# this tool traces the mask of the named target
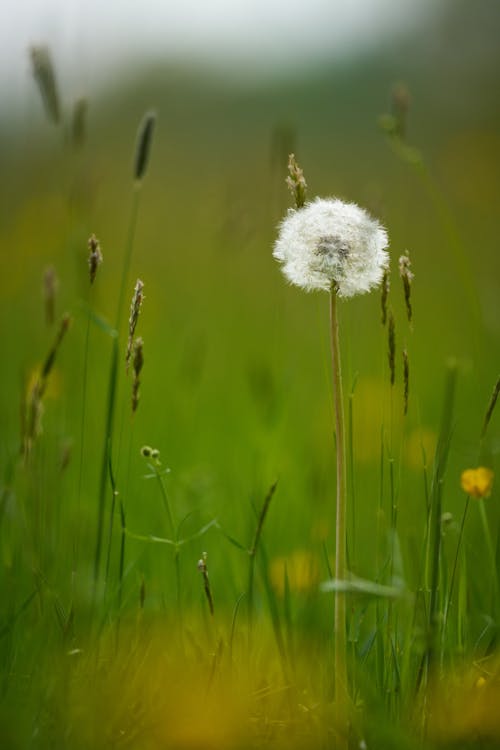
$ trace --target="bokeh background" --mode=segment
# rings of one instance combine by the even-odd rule
[[[254,522],[253,509],[277,477],[279,488],[268,521],[273,556],[279,559],[305,549],[321,564],[321,543],[332,540],[334,477],[327,297],[305,294],[286,285],[271,254],[277,225],[292,200],[284,183],[288,153],[294,151],[308,181],[310,195],[333,195],[360,203],[385,223],[391,240],[393,309],[396,318],[397,382],[391,394],[388,377],[386,331],[381,325],[378,292],[341,304],[345,384],[352,408],[354,458],[357,466],[351,532],[356,572],[369,578],[373,569],[382,423],[401,447],[397,457],[400,522],[408,557],[419,543],[424,522],[423,455],[431,456],[439,423],[446,362],[454,357],[460,370],[454,433],[444,510],[461,513],[460,470],[477,462],[477,441],[488,398],[498,373],[499,315],[500,11],[495,0],[412,2],[389,0],[290,2],[215,2],[156,3],[4,2],[0,11],[1,96],[0,307],[2,362],[0,461],[7,468],[19,445],[19,402],[31,372],[41,362],[55,333],[44,321],[42,277],[52,265],[59,280],[56,314],[70,310],[75,322],[60,354],[46,401],[42,455],[59,583],[70,588],[71,537],[75,529],[88,540],[83,564],[91,572],[110,340],[98,325],[91,325],[83,495],[77,508],[86,308],[88,299],[87,240],[92,231],[100,238],[104,259],[90,304],[104,318],[113,322],[132,198],[135,138],[144,112],[154,109],[158,116],[148,174],[144,183],[129,287],[138,276],[145,282],[145,300],[138,330],[146,342],[141,401],[135,420],[130,420],[129,383],[122,375],[115,447],[119,488],[126,502],[129,528],[138,533],[166,533],[156,486],[146,480],[141,445],[159,448],[178,516],[192,531],[215,516],[236,538],[249,539]],[[135,596],[142,576],[148,581],[148,606],[154,608],[165,594],[158,566],[171,570],[162,550],[130,540],[127,551],[129,596]],[[30,69],[29,46],[42,44],[50,46],[62,109],[62,122],[55,126],[47,117]],[[237,553],[212,531],[202,542],[209,555],[215,592],[231,603],[242,589],[245,575],[227,559]],[[394,111],[394,90],[409,92],[405,152],[381,127],[381,117]],[[397,258],[407,249],[413,262],[414,326],[406,324]],[[202,544],[194,543],[185,559],[185,591],[202,598],[196,564]],[[75,149],[70,129],[74,104],[83,95],[87,103],[83,142]],[[402,424],[402,347],[408,348],[411,370],[410,410]],[[498,430],[488,446],[492,466],[498,461]],[[71,455],[68,467],[60,474],[61,450]]]

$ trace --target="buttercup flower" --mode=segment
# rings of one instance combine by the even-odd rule
[[[282,263],[282,271],[290,282],[308,291],[315,290],[329,291],[333,285],[339,297],[348,297],[367,292],[380,284],[389,260],[387,251],[388,239],[385,229],[363,209],[356,205],[332,198],[328,199],[318,198],[297,210],[290,210],[280,226],[279,235],[274,247],[273,256]]]
[[[462,472],[461,477],[461,488],[469,495],[477,499],[486,498],[490,496],[493,483],[494,473],[491,469],[483,467],[479,467],[475,469],[468,469]]]

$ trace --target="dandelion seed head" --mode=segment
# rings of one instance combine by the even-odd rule
[[[317,290],[329,291],[333,284],[339,297],[349,297],[367,292],[380,284],[389,260],[387,251],[388,239],[385,229],[363,209],[352,203],[346,203],[337,199],[317,199],[298,210],[290,210],[280,226],[279,235],[274,247],[273,256],[282,263],[282,271],[290,282],[308,291]]]

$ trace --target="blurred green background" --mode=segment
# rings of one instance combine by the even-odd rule
[[[43,270],[53,265],[60,280],[55,312],[71,311],[75,322],[61,350],[46,400],[44,432],[36,447],[39,475],[34,493],[46,497],[47,575],[67,597],[72,589],[73,535],[81,536],[79,597],[88,602],[97,510],[97,495],[111,339],[97,326],[91,325],[82,497],[76,503],[80,458],[86,303],[89,298],[86,240],[93,231],[101,242],[104,258],[90,303],[105,320],[114,320],[133,190],[132,168],[137,128],[145,111],[154,109],[158,116],[148,173],[144,183],[128,290],[139,276],[145,284],[145,300],[138,327],[146,346],[140,407],[133,421],[130,414],[130,382],[121,371],[114,450],[118,487],[126,508],[128,529],[139,534],[167,534],[156,483],[143,477],[148,472],[139,450],[144,443],[159,448],[177,518],[187,517],[186,534],[213,518],[247,545],[255,522],[251,504],[259,505],[272,481],[280,479],[265,531],[274,558],[305,549],[316,558],[324,579],[323,540],[332,549],[335,476],[333,426],[329,373],[328,299],[287,287],[271,254],[277,225],[292,201],[284,183],[288,152],[294,151],[307,179],[310,195],[334,195],[366,207],[388,227],[392,264],[391,304],[396,318],[397,380],[391,399],[403,554],[409,563],[423,536],[424,514],[422,443],[431,457],[439,422],[446,362],[455,357],[459,370],[455,425],[444,507],[459,518],[464,500],[459,484],[460,470],[477,464],[478,438],[487,402],[498,373],[500,257],[498,243],[500,184],[499,13],[496,3],[456,2],[422,28],[361,55],[251,79],[181,64],[136,66],[90,97],[83,147],[72,148],[69,121],[75,93],[60,87],[66,122],[59,128],[46,121],[34,81],[25,119],[2,119],[2,198],[0,202],[2,367],[0,460],[6,477],[19,447],[19,408],[25,382],[47,352],[55,332],[44,321],[42,286]],[[341,304],[345,389],[352,390],[355,507],[351,520],[351,565],[360,576],[373,577],[379,482],[381,424],[390,442],[391,396],[388,376],[386,330],[381,327],[378,292]],[[214,595],[231,606],[245,586],[246,569],[233,562],[239,554],[213,529],[183,552],[184,597],[203,601],[196,563],[202,550],[208,551]],[[135,602],[143,576],[152,612],[171,596],[171,559],[164,547],[127,540],[127,596]],[[406,141],[422,155],[424,170],[404,160],[379,125],[380,116],[391,112],[393,86],[403,82],[410,94]],[[415,274],[413,331],[406,323],[397,260],[408,249]],[[411,371],[410,410],[402,422],[402,348],[408,349]],[[11,564],[24,531],[16,522],[3,539],[5,559]],[[487,444],[489,466],[498,465],[498,427]],[[61,472],[61,451],[70,448],[70,464]],[[496,530],[499,514],[493,503],[488,508]],[[478,520],[472,517],[468,533],[473,540]],[[19,590],[30,593],[30,573]]]

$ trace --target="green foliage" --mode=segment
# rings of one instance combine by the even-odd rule
[[[485,153],[499,145],[485,134],[459,128],[440,147],[442,192],[420,156],[390,119],[382,121],[398,159],[373,132],[378,109],[355,110],[335,121],[320,84],[252,102],[227,91],[216,108],[206,90],[201,119],[199,97],[186,86],[163,102],[172,117],[159,117],[152,156],[138,194],[129,174],[139,103],[114,114],[102,103],[77,154],[39,140],[28,162],[17,149],[0,241],[10,251],[2,257],[0,306],[4,370],[0,392],[1,688],[0,734],[14,747],[330,747],[333,741],[333,590],[347,592],[352,746],[384,749],[499,741],[500,727],[486,718],[498,692],[497,623],[498,490],[477,507],[474,499],[461,526],[466,499],[460,488],[460,471],[481,461],[495,470],[498,463],[498,416],[486,406],[498,374],[498,331],[492,283],[496,252],[496,197],[478,180],[482,201],[475,201],[465,180],[456,179],[457,138],[486,182],[491,176]],[[284,286],[270,253],[275,227],[287,204],[286,169],[268,149],[283,150],[275,133],[296,131],[302,140],[297,156],[307,175],[309,194],[333,193],[382,210],[392,241],[392,373],[376,294],[340,306],[345,382],[351,385],[348,416],[348,557],[351,576],[344,583],[332,579],[335,479],[326,295],[306,296]],[[41,429],[26,456],[20,456],[19,411],[50,351],[56,331],[47,329],[39,289],[45,266],[57,267],[56,321],[68,309],[75,318],[44,381]],[[130,411],[131,378],[125,372],[127,306],[136,274],[143,278],[145,294],[138,327],[147,347],[137,413]],[[412,257],[412,326],[408,320],[396,259],[407,248]],[[87,240],[95,231],[104,257],[89,294]],[[214,616],[209,613],[197,561],[207,559]],[[450,354],[457,364],[443,400],[440,385]],[[407,415],[402,350],[408,351],[411,379]],[[432,703],[449,705],[449,734],[437,718]],[[350,91],[337,84],[340,101],[348,107]]]

